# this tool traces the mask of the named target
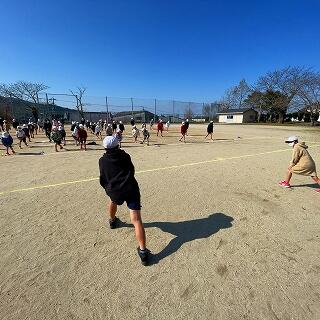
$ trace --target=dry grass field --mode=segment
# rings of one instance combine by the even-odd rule
[[[118,217],[124,222],[120,229],[110,230],[107,224],[106,207],[107,199],[98,182],[98,161],[104,151],[100,144],[88,147],[88,151],[79,151],[68,132],[68,143],[64,151],[57,153],[43,134],[37,135],[28,148],[17,149],[17,155],[0,157],[1,186],[0,195],[0,318],[8,320],[79,319],[225,319],[320,320],[320,195],[314,191],[316,187],[310,177],[294,176],[291,189],[283,189],[276,184],[283,178],[291,156],[291,150],[284,142],[285,138],[295,133],[310,146],[309,151],[320,169],[320,130],[300,127],[280,127],[249,125],[215,125],[215,141],[204,141],[207,126],[191,124],[186,144],[179,142],[178,126],[173,125],[162,139],[152,131],[150,146],[133,143],[127,131],[122,148],[131,155],[142,195],[142,214],[146,229],[148,247],[153,253],[153,263],[147,267],[142,266],[136,253],[137,246],[126,206],[119,207]],[[96,139],[91,134],[88,141]]]

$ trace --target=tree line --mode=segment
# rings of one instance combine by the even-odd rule
[[[312,125],[314,125],[319,116],[320,108],[320,73],[310,68],[289,66],[284,68],[275,70],[267,73],[259,78],[254,84],[250,85],[243,79],[236,85],[226,90],[224,95],[220,100],[213,103],[204,105],[203,110],[203,115],[211,117],[213,110],[224,111],[229,109],[254,108],[259,112],[258,121],[276,121],[283,123],[288,112],[289,108],[307,113]]]
[[[37,105],[39,105],[39,95],[50,87],[42,83],[36,83],[25,81],[18,81],[13,83],[8,84],[4,83],[0,83],[0,95],[9,98],[24,100],[32,102],[32,106],[26,105],[26,108],[30,110],[35,120],[38,121],[39,115]],[[74,97],[76,102],[75,108],[79,111],[80,118],[84,118],[84,114],[85,112],[84,108],[84,104],[82,100],[86,90],[86,88],[82,86],[77,88],[76,90],[70,90],[70,95]]]

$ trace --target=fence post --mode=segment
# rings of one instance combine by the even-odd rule
[[[107,117],[107,125],[109,122],[109,117],[108,102],[108,98],[106,95],[105,101],[106,99],[106,103]]]
[[[174,122],[174,114],[175,106],[175,102],[173,99],[173,110],[172,117],[171,121]]]
[[[129,98],[131,99],[131,115],[133,119],[133,98]]]

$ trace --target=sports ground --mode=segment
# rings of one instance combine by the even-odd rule
[[[191,124],[186,144],[179,142],[179,127],[174,124],[162,139],[152,131],[150,146],[133,143],[128,131],[124,138],[123,149],[131,155],[142,196],[142,214],[146,229],[148,247],[154,255],[152,264],[146,268],[142,266],[136,253],[137,246],[126,206],[122,206],[117,214],[123,222],[119,229],[110,230],[107,224],[106,207],[107,198],[98,181],[98,160],[104,151],[100,145],[88,146],[88,151],[79,151],[73,142],[68,127],[68,150],[57,153],[41,132],[28,147],[20,151],[16,145],[17,155],[0,157],[1,168],[0,214],[0,318],[9,320],[32,319],[257,319],[287,320],[292,319],[320,320],[320,194],[315,192],[316,187],[310,177],[294,176],[291,189],[283,189],[276,184],[284,178],[292,150],[283,142],[289,135],[297,135],[309,145],[309,150],[320,172],[320,130],[315,128],[283,126],[231,125],[215,125],[214,141],[204,141],[207,126]],[[91,134],[88,141],[96,140]]]

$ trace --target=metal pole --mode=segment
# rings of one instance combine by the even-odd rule
[[[173,115],[172,122],[174,122],[174,114],[175,106],[175,102],[173,99]]]
[[[109,116],[108,103],[108,98],[106,95],[106,102],[107,116],[107,125],[109,122]]]
[[[156,108],[157,104],[156,99],[154,99],[154,123],[156,120]]]
[[[133,119],[133,98],[129,98],[131,99],[131,115]]]

